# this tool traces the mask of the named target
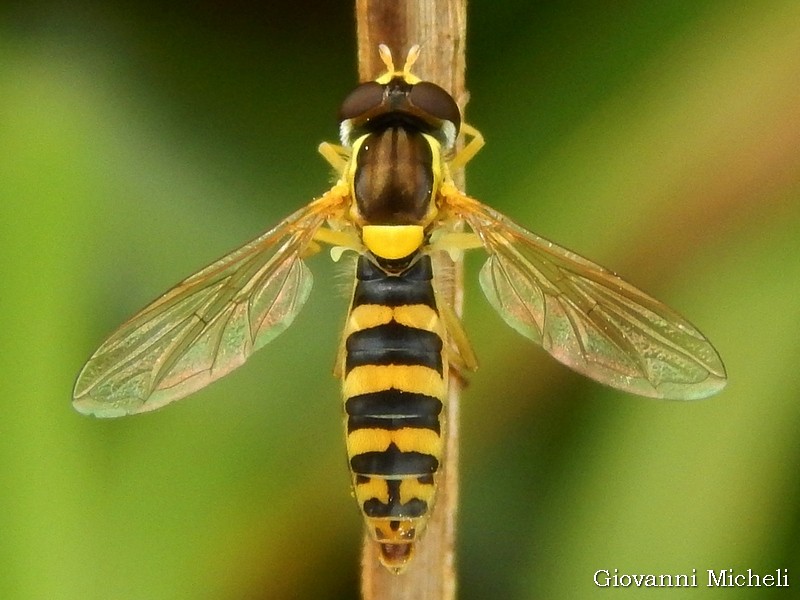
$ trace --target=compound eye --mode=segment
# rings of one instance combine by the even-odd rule
[[[457,131],[460,126],[460,122],[461,118],[459,109],[453,97],[441,87],[433,83],[426,81],[421,81],[411,87],[408,97],[411,104],[415,107],[423,111],[436,119],[445,120],[454,124]]]
[[[342,103],[339,110],[339,120],[343,121],[351,119],[355,119],[367,112],[381,105],[384,93],[384,86],[374,81],[370,81],[359,85],[348,95]]]

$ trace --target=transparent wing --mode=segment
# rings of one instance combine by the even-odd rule
[[[650,397],[691,400],[708,397],[726,385],[726,373],[719,355],[707,339],[693,326],[672,310],[629,284],[610,271],[523,229],[499,213],[470,198],[460,195],[446,198],[452,211],[466,222],[479,237],[490,256],[480,272],[481,285],[489,301],[511,327],[539,344],[560,362],[591,378],[624,391]]]
[[[273,229],[183,281],[125,323],[107,339],[86,363],[75,384],[73,403],[78,411],[100,417],[114,417],[153,410],[196,391],[240,366],[253,352],[272,340],[289,326],[307,299],[312,285],[312,275],[302,260],[303,254],[318,229],[338,206],[337,199],[330,191],[326,196],[293,214]]]

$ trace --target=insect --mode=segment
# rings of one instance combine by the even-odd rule
[[[340,145],[321,143],[320,152],[337,172],[338,180],[326,193],[254,240],[180,283],[117,329],[88,360],[75,383],[73,403],[78,412],[113,418],[153,410],[187,395],[232,371],[291,324],[309,295],[313,278],[304,260],[327,244],[335,260],[346,250],[356,253],[355,286],[334,374],[342,378],[348,454],[354,493],[383,565],[399,573],[409,562],[433,506],[443,449],[443,415],[450,369],[474,369],[476,360],[457,317],[440,295],[437,258],[481,247],[489,254],[478,279],[489,301],[507,323],[569,367],[597,381],[630,393],[659,398],[698,399],[718,392],[727,383],[723,363],[709,341],[682,317],[605,269],[527,231],[494,210],[465,195],[454,184],[451,173],[463,167],[484,144],[479,132],[463,122],[457,104],[447,91],[410,73],[420,47],[410,49],[402,70],[396,70],[388,47],[378,48],[387,71],[375,80],[358,85],[340,108]]]

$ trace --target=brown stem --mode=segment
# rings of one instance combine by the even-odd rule
[[[435,82],[451,93],[463,110],[467,96],[464,85],[466,18],[466,0],[356,0],[359,76],[361,81],[372,80],[384,70],[377,48],[382,42],[391,49],[397,65],[402,65],[408,50],[414,44],[421,45],[421,52],[413,72],[423,79]],[[436,503],[424,535],[417,545],[415,556],[406,570],[400,575],[392,574],[378,562],[375,542],[365,534],[362,564],[362,595],[365,600],[451,600],[455,598],[456,585],[454,544],[458,494],[458,417],[460,382],[451,375],[446,416],[446,446]],[[460,315],[462,303],[462,269],[460,263],[452,266],[455,276],[448,278],[450,289],[439,290]]]

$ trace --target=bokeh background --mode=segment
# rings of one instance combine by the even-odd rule
[[[335,110],[356,79],[354,28],[351,4],[299,0],[289,3],[222,2],[172,3],[5,2],[0,9],[0,244],[3,274],[0,307],[0,599],[355,599],[362,523],[348,489],[337,383],[330,374],[347,303],[346,282],[323,256],[313,259],[316,291],[292,328],[233,375],[169,409],[134,418],[102,422],[79,415],[70,408],[71,386],[84,360],[114,327],[169,286],[255,235],[326,189],[330,175],[315,146],[336,136]],[[599,590],[591,580],[598,568],[625,573],[698,573],[699,589],[658,591],[667,598],[785,598],[792,589],[705,589],[706,569],[788,570],[796,593],[800,575],[800,373],[800,4],[794,0],[589,3],[474,0],[470,5],[468,51],[469,118],[489,141],[468,170],[469,191],[533,230],[610,267],[690,318],[714,341],[729,368],[730,386],[718,397],[690,404],[644,400],[609,390],[571,373],[505,326],[482,298],[476,280],[479,258],[468,261],[466,325],[482,363],[463,399],[462,480],[458,558],[462,599],[640,597],[641,590]]]

